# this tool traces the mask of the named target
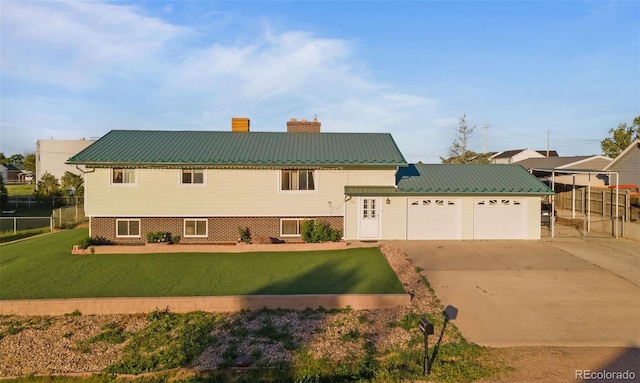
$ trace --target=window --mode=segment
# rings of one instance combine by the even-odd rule
[[[140,220],[116,220],[116,237],[131,237],[140,238]]]
[[[116,168],[112,168],[112,184],[136,184],[136,169]]]
[[[181,184],[204,184],[204,170],[184,169],[183,168],[181,176]]]
[[[362,218],[365,219],[376,219],[377,214],[376,203],[376,199],[363,199],[362,210]]]
[[[207,219],[185,219],[184,224],[184,237],[207,237]]]
[[[300,229],[301,223],[305,219],[281,219],[281,236],[300,236]]]
[[[281,190],[285,191],[300,190],[315,190],[315,182],[314,178],[315,172],[314,170],[281,170]]]

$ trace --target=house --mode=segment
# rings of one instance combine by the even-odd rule
[[[634,141],[622,152],[606,166],[604,170],[618,172],[619,176],[619,184],[625,184],[640,185],[640,137]]]
[[[238,228],[249,228],[252,233],[292,241],[300,241],[300,223],[307,219],[322,220],[343,231],[345,239],[375,240],[382,239],[500,239],[505,238],[536,239],[540,238],[540,196],[553,193],[522,167],[510,165],[408,165],[390,133],[321,133],[319,121],[289,121],[287,132],[249,132],[249,119],[233,119],[231,131],[112,131],[69,159],[68,164],[85,166],[85,214],[90,218],[91,236],[102,236],[117,242],[143,242],[147,232],[163,230],[181,236],[183,242],[230,242],[238,240]]]
[[[77,140],[36,140],[36,170],[35,179],[36,183],[41,180],[43,173],[48,172],[60,180],[66,171],[79,175],[82,174],[76,167],[65,163],[67,159],[87,147],[92,144],[96,140],[85,140],[84,138]]]
[[[490,163],[495,164],[509,164],[521,161],[530,158],[558,157],[558,153],[555,151],[534,150],[528,149],[519,149],[517,150],[510,150],[499,152],[492,154],[489,158]]]
[[[0,173],[5,183],[15,183],[24,182],[23,177],[23,171],[15,166],[11,164],[0,164]]]

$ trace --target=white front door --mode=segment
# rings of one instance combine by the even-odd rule
[[[360,199],[359,210],[359,239],[380,239],[380,198],[375,198],[363,197]]]

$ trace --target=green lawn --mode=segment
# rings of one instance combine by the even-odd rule
[[[0,247],[0,299],[19,299],[148,296],[197,296],[281,294],[399,293],[404,292],[400,283],[378,248],[364,248],[332,251],[265,253],[188,253],[153,254],[70,255],[71,247],[89,234],[87,229],[73,229]]]

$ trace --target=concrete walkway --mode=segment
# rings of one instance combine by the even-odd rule
[[[546,238],[539,241],[393,241],[388,243],[404,250],[427,278],[444,305],[454,305],[459,311],[455,323],[469,340],[482,345],[498,347],[547,345],[566,346],[640,346],[640,243],[626,239],[598,238],[583,239],[575,229],[558,226],[562,233],[560,238]]]

